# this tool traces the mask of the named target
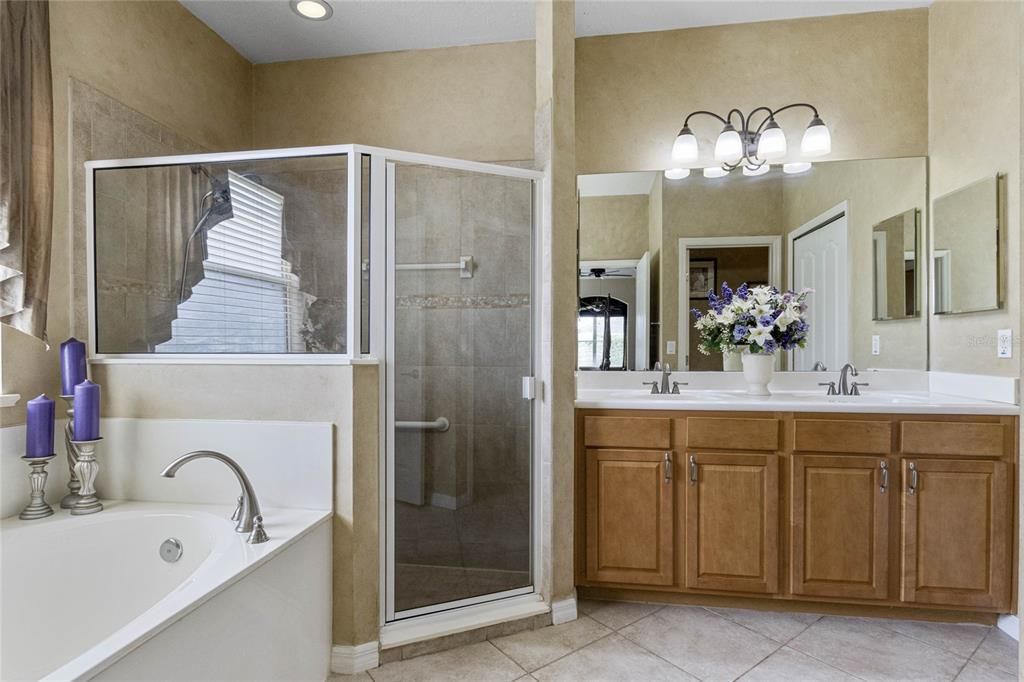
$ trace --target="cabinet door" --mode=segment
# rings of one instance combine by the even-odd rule
[[[690,588],[758,593],[776,593],[778,584],[778,464],[776,454],[734,454],[689,452],[687,456],[688,478],[686,489],[686,586]]]
[[[908,459],[903,462],[902,529],[904,572],[901,599],[907,602],[985,607],[1009,607],[1011,565],[1009,558],[1010,539],[1007,522],[1013,515],[1008,503],[1010,493],[1005,463],[994,461]]]
[[[889,462],[885,457],[794,455],[792,477],[791,552],[791,581],[793,594],[850,598],[883,599],[887,597],[889,554]]]
[[[586,453],[587,505],[587,579],[595,581],[647,585],[672,585],[674,576],[674,527],[673,462],[671,451],[587,449]]]

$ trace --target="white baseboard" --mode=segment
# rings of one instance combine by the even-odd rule
[[[997,624],[998,628],[1019,642],[1020,636],[1020,621],[1018,617],[1019,616],[1003,614],[998,617]]]
[[[384,625],[380,632],[381,647],[386,650],[405,645],[498,624],[547,613],[549,609],[538,594],[531,594],[507,598],[496,601],[468,606],[437,613],[419,616]]]
[[[577,619],[577,603],[575,594],[569,598],[553,602],[551,608],[552,624],[557,625],[573,621]]]
[[[341,645],[333,645],[331,652],[331,673],[353,675],[379,666],[379,644],[376,640],[362,644],[353,646]]]

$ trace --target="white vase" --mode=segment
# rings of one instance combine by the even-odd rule
[[[727,372],[736,371],[741,371],[742,367],[741,352],[737,351],[723,351],[723,370]]]
[[[774,354],[762,353],[758,354],[745,353],[741,355],[744,378],[747,384],[747,394],[757,396],[771,396],[768,385],[773,376],[775,358]]]

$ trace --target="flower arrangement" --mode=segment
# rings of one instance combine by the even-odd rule
[[[811,290],[780,292],[776,287],[762,286],[749,287],[745,282],[734,291],[723,282],[720,296],[713,291],[708,292],[709,309],[706,313],[694,308],[695,326],[700,335],[699,351],[704,354],[746,351],[752,354],[768,354],[805,346],[809,325],[805,319],[807,307],[806,299]]]

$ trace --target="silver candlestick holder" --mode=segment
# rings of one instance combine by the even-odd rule
[[[24,456],[20,458],[30,466],[29,480],[31,489],[30,502],[19,515],[19,519],[32,520],[44,518],[55,514],[53,509],[44,499],[45,484],[48,476],[46,469],[47,464],[55,458],[55,454],[43,457],[30,457]]]
[[[95,455],[97,445],[102,438],[92,440],[75,440],[71,441],[76,453],[76,462],[75,469],[80,485],[77,499],[72,506],[70,511],[71,515],[87,515],[102,511],[103,507],[98,498],[94,485],[100,468]]]
[[[71,509],[80,497],[79,493],[81,484],[76,472],[77,456],[74,445],[73,433],[74,395],[62,395],[61,397],[67,404],[66,414],[67,420],[64,431],[67,462],[69,473],[69,481],[67,485],[69,492],[61,499],[60,507],[64,509]]]

